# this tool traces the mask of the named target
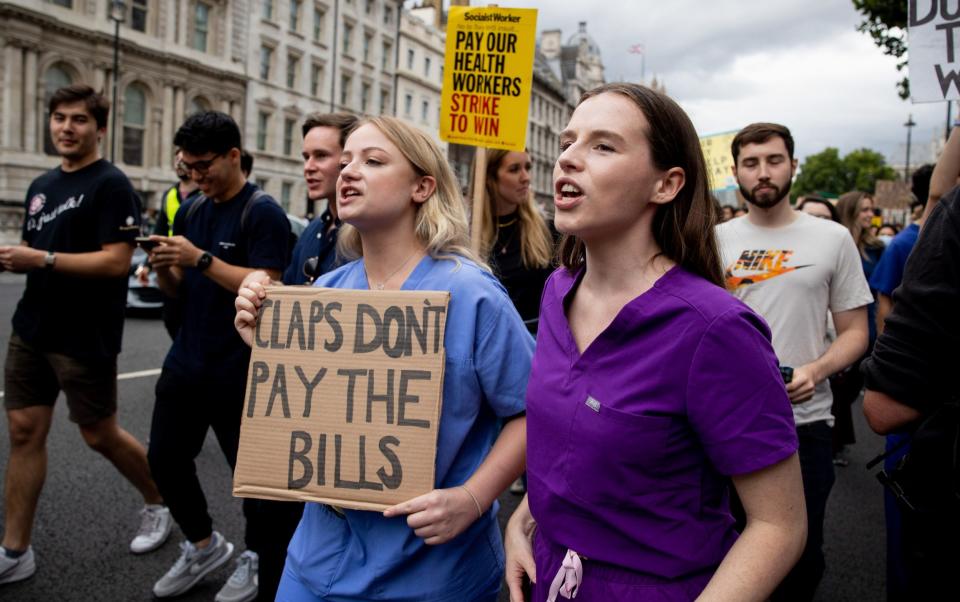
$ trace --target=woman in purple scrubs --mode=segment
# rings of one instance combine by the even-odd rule
[[[507,579],[513,601],[519,602],[524,573],[533,581],[534,601],[576,597],[578,602],[601,600],[765,600],[800,555],[805,539],[805,511],[792,414],[765,322],[722,288],[722,271],[712,228],[716,219],[697,133],[681,108],[666,96],[641,86],[620,83],[602,86],[584,95],[561,139],[561,153],[555,168],[556,228],[565,235],[560,250],[562,265],[549,279],[542,298],[537,346],[527,392],[529,493],[511,519],[506,532]],[[748,523],[738,538],[728,507],[728,485],[731,479],[745,507]]]

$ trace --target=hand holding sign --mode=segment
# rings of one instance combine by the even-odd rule
[[[249,347],[253,347],[253,340],[260,308],[266,296],[265,286],[272,284],[271,277],[259,269],[247,275],[241,284],[235,303],[236,314],[234,324],[242,339]]]
[[[450,541],[468,528],[478,517],[478,504],[472,494],[463,486],[454,488],[436,489],[428,493],[386,509],[382,514],[387,518],[408,515],[407,523],[410,528],[429,545],[438,545]]]

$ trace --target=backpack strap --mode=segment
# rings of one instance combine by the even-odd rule
[[[201,194],[188,206],[184,219],[184,227],[188,223],[191,217],[198,211],[200,207],[208,201],[208,197],[202,194]],[[171,222],[171,230],[173,226]]]
[[[246,230],[246,223],[250,212],[255,203],[262,198],[267,197],[267,193],[258,187],[256,187],[254,191],[245,204],[241,214],[240,223],[241,234],[245,236]]]

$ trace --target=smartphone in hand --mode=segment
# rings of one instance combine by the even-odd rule
[[[149,253],[151,251],[158,245],[160,244],[158,241],[150,239],[149,237],[136,237],[135,240],[137,245]]]

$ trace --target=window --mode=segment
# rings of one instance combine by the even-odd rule
[[[421,120],[424,124],[429,122],[429,101],[423,100],[421,108]]]
[[[369,62],[370,56],[370,49],[373,38],[373,34],[369,33],[364,33],[363,46],[362,50],[363,62]]]
[[[408,49],[407,54],[407,67],[410,71],[414,69],[415,55],[415,51],[412,49]]]
[[[345,108],[349,105],[350,97],[350,89],[352,82],[352,78],[347,75],[342,75],[341,79],[340,102],[341,106]]]
[[[283,182],[281,189],[281,205],[285,211],[289,211],[292,193],[293,184],[290,182]]]
[[[258,121],[256,145],[257,150],[262,151],[267,150],[267,142],[270,114],[262,111],[258,113]]]
[[[381,115],[385,115],[389,114],[388,111],[389,102],[390,94],[388,90],[381,90],[379,112]]]
[[[261,7],[261,15],[263,19],[272,20],[273,16],[273,0],[262,0]]]
[[[291,155],[293,150],[293,139],[295,124],[295,120],[288,118],[284,119],[283,146],[283,153],[286,155]]]
[[[206,52],[207,48],[207,42],[209,27],[209,15],[210,7],[206,4],[198,1],[195,7],[194,22],[194,30],[193,45],[194,49]]]
[[[371,15],[373,13],[375,5],[374,0],[366,0],[365,5],[365,12],[367,15]]]
[[[67,8],[72,8],[72,0],[52,0],[53,4]]]
[[[297,76],[299,69],[299,58],[294,55],[288,55],[287,62],[286,82],[287,88],[294,89],[297,87]]]
[[[146,32],[147,12],[147,0],[133,0],[130,6],[129,20],[131,28],[137,31]]]
[[[409,118],[412,114],[412,104],[413,98],[411,94],[406,94],[404,101],[404,114]]]
[[[124,94],[122,146],[122,162],[127,165],[143,165],[144,140],[147,110],[145,92],[138,84],[129,85]]]
[[[301,2],[300,0],[290,0],[289,29],[294,32],[299,31],[299,25]]]
[[[383,42],[382,47],[381,65],[381,69],[387,70],[391,60],[392,54],[392,45],[388,42]]]
[[[323,79],[323,66],[318,64],[313,64],[311,69],[310,90],[311,96],[318,97],[319,87]]]
[[[344,54],[349,54],[351,47],[351,40],[353,28],[352,24],[344,23],[344,34],[342,50]]]
[[[272,61],[273,49],[267,46],[261,46],[260,57],[260,71],[259,75],[262,80],[269,80],[270,78],[271,65]]]
[[[260,189],[265,191],[268,185],[269,180],[266,178],[257,177],[255,181],[256,181],[256,184]]]
[[[370,92],[371,88],[369,84],[363,83],[361,86],[361,112],[366,113],[368,110]]]
[[[424,62],[424,76],[428,78],[430,77],[431,65],[431,58],[429,57],[425,57]]]
[[[320,42],[323,34],[325,13],[320,7],[314,7],[313,18],[313,40],[316,42]]]
[[[384,13],[383,24],[387,25],[391,24],[393,20],[393,8],[388,5],[384,5]]]
[[[49,114],[46,109],[53,94],[60,88],[68,86],[73,83],[72,79],[68,72],[62,68],[55,65],[49,68],[46,72],[43,79],[44,87],[44,94],[43,105],[45,108],[45,122],[44,129],[46,134],[44,138],[44,152],[48,155],[54,156],[58,155],[57,151],[52,141],[49,129]]]

